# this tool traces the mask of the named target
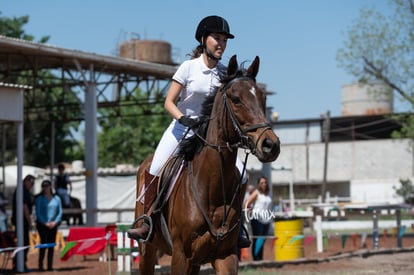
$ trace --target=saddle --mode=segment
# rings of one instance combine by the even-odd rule
[[[183,169],[185,163],[184,159],[182,155],[174,155],[168,159],[160,173],[158,187],[157,196],[152,207],[153,209],[152,213],[156,213],[160,211],[164,206],[168,199],[171,194],[172,190],[174,187],[180,174]]]

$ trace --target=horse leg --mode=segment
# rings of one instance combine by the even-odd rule
[[[83,225],[84,224],[83,219],[83,214],[82,213],[78,215],[78,225]]]
[[[193,265],[191,261],[190,260],[186,258],[184,253],[177,251],[182,251],[173,249],[173,253],[171,261],[171,275],[186,274],[195,274],[193,275],[199,274],[200,269],[200,265]]]
[[[200,273],[200,265],[191,265],[190,269],[188,274],[192,274],[196,275]]]
[[[238,273],[238,258],[236,254],[230,254],[230,255],[222,259],[217,259],[213,260],[212,265],[216,272],[216,274],[234,274],[234,275]]]
[[[175,243],[175,244],[172,250],[171,267],[171,275],[186,274],[195,274],[193,275],[199,274],[200,269],[200,265],[198,264],[194,264],[192,260],[189,258],[187,258],[183,248],[180,244]]]
[[[193,274],[196,275],[200,273],[200,265],[192,265],[190,270],[189,274]]]
[[[155,265],[157,264],[158,260],[157,255],[158,255],[156,247],[151,245],[141,243],[139,244],[140,248],[140,252],[139,273],[142,274],[154,274],[155,272]]]

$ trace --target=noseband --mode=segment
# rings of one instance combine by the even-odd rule
[[[260,137],[258,138],[256,143],[253,142],[252,138],[247,135],[247,133],[253,131],[257,129],[264,128],[260,136],[263,135],[265,131],[271,129],[270,123],[261,123],[253,125],[243,128],[240,124],[235,115],[228,101],[228,98],[226,92],[236,82],[246,80],[250,80],[255,82],[255,79],[247,76],[243,76],[241,77],[237,77],[226,83],[222,89],[222,96],[224,104],[223,105],[223,115],[225,110],[228,112],[233,126],[235,130],[238,134],[241,142],[237,147],[244,149],[248,149],[254,154],[256,153],[257,143],[260,139]]]

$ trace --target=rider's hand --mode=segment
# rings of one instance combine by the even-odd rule
[[[189,115],[185,116],[183,114],[178,120],[178,122],[185,126],[192,128],[200,124],[200,120],[197,118],[192,119]]]

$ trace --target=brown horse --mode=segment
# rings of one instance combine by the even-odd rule
[[[62,203],[63,210],[62,221],[66,221],[67,226],[68,225],[82,225],[84,224],[83,220],[83,216],[81,203],[79,199],[75,197],[70,196],[70,205],[65,205]],[[61,201],[63,201],[63,199],[60,195]]]
[[[226,76],[217,92],[203,104],[202,115],[209,117],[188,143],[186,149],[183,145],[178,155],[185,156],[179,162],[183,167],[167,200],[158,202],[158,211],[152,212],[154,230],[148,242],[140,242],[141,256],[139,270],[141,274],[153,274],[158,249],[172,256],[171,263],[171,274],[199,274],[201,264],[211,263],[217,274],[238,274],[237,242],[241,223],[242,200],[244,195],[242,192],[241,175],[236,167],[237,149],[242,148],[252,153],[262,162],[273,162],[280,154],[280,141],[269,125],[265,115],[266,95],[256,84],[255,78],[259,68],[259,60],[257,56],[247,70],[239,68],[236,56],[232,56],[229,62]],[[152,157],[150,157],[141,164],[137,173],[137,198],[144,184],[144,171],[150,167]],[[142,203],[136,202],[136,218],[143,214]],[[188,144],[192,144],[193,148],[189,149]],[[171,164],[166,170],[172,170]],[[165,177],[161,176],[161,183]]]

